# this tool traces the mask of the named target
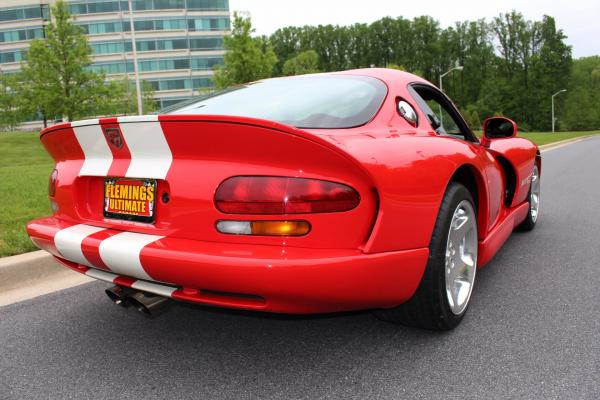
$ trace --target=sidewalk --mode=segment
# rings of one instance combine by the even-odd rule
[[[89,282],[94,280],[86,276],[59,265],[46,251],[37,251],[29,253],[0,259],[0,306],[2,306],[32,298]]]

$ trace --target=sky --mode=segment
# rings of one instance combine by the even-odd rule
[[[280,27],[325,24],[349,25],[358,22],[369,23],[386,16],[396,17],[400,16],[410,19],[416,16],[429,15],[439,21],[443,27],[452,26],[456,21],[473,20],[484,18],[490,20],[499,14],[515,10],[520,12],[528,19],[539,20],[545,15],[553,16],[556,20],[558,28],[563,30],[568,37],[567,43],[573,47],[573,54],[575,58],[600,54],[600,0],[504,0],[500,1],[480,0],[418,0],[414,1],[400,0],[296,0],[292,1],[280,0],[230,0],[231,11],[245,11],[250,13],[257,34],[271,34]]]

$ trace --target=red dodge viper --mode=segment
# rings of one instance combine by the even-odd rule
[[[532,230],[538,217],[541,159],[537,146],[518,136],[515,122],[498,116],[484,121],[482,138],[478,140],[449,98],[430,83],[410,73],[384,69],[365,69],[350,71],[263,80],[194,99],[158,115],[95,119],[60,124],[41,131],[41,142],[57,163],[48,183],[53,216],[32,221],[26,227],[33,242],[71,269],[115,285],[106,292],[117,304],[130,305],[148,312],[169,299],[223,307],[286,313],[319,313],[372,308],[384,320],[433,329],[452,329],[463,319],[471,297],[477,270],[492,258],[515,228]]]

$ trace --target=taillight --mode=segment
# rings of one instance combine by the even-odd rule
[[[49,178],[48,187],[48,193],[50,197],[54,197],[56,192],[56,187],[58,175],[58,173],[57,169],[54,169],[51,174]]]
[[[281,177],[254,177],[240,176],[227,179],[220,185],[215,195],[215,205],[221,212],[231,214],[296,214],[342,212],[351,210],[358,206],[361,198],[356,190],[344,184],[321,180],[303,178]]]
[[[303,236],[309,233],[311,228],[310,224],[306,221],[238,221],[222,220],[217,222],[216,227],[218,232],[227,234],[265,236]]]

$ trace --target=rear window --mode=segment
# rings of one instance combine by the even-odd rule
[[[371,120],[379,110],[387,93],[387,86],[381,81],[373,77],[342,75],[313,75],[299,77],[270,79],[237,87],[189,102],[178,108],[168,110],[167,114],[194,114],[242,116],[270,120],[301,128],[325,129],[348,128],[363,125]]]

